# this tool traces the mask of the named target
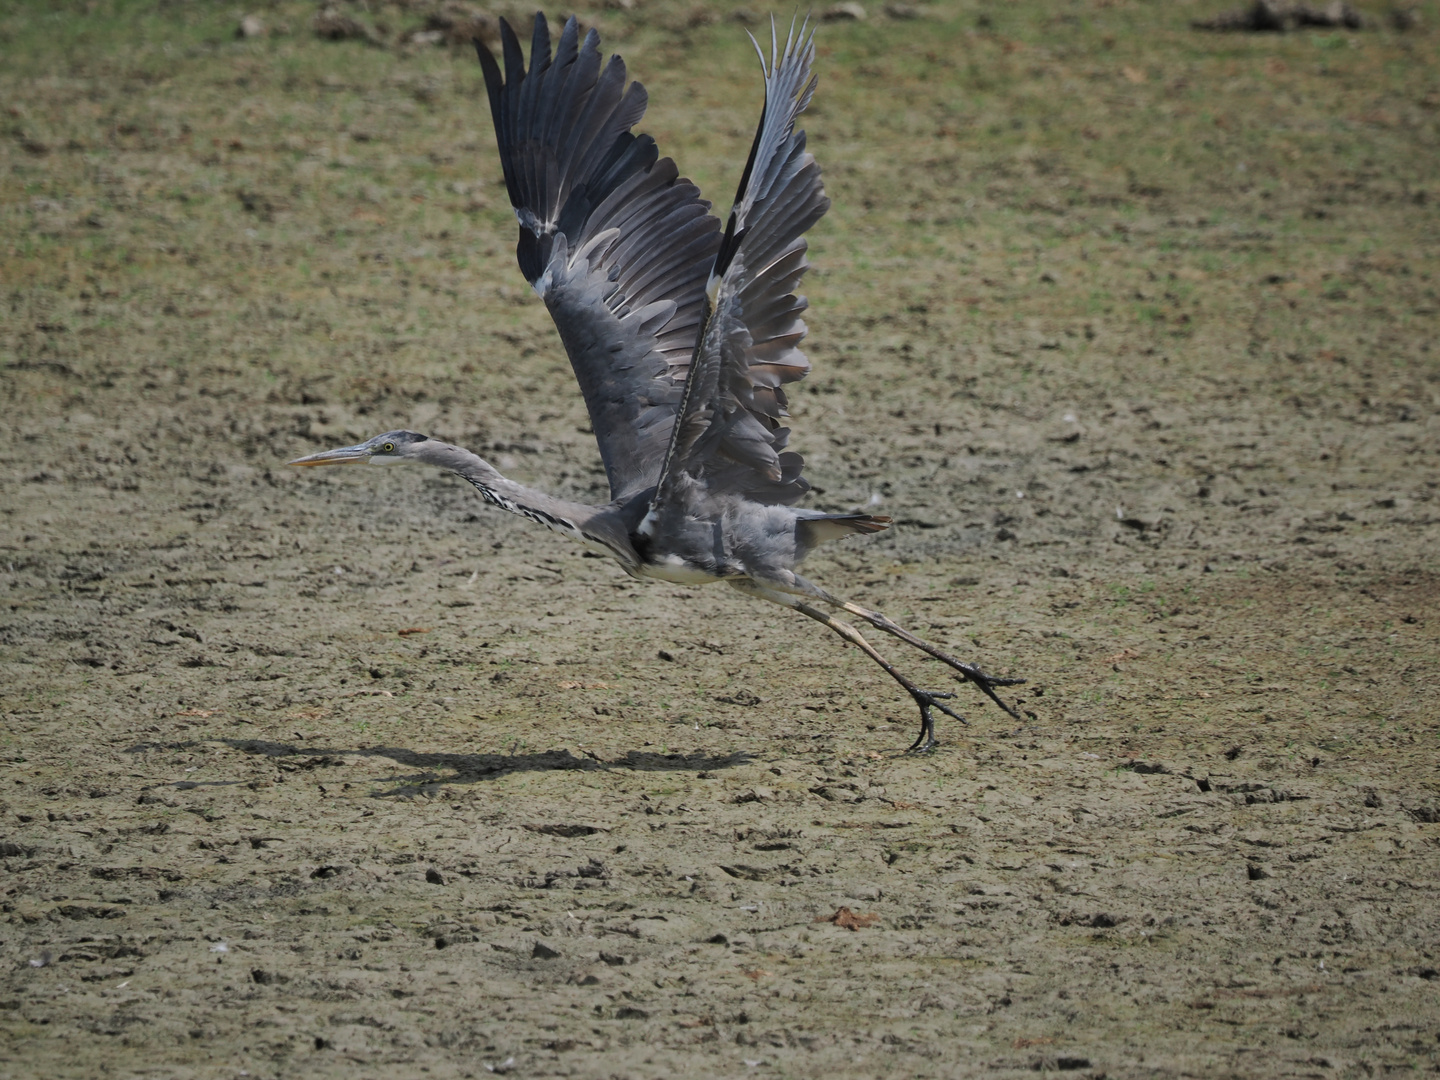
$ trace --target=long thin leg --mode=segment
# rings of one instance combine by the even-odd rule
[[[969,722],[942,702],[955,696],[949,692],[931,692],[923,690],[906,678],[873,647],[854,626],[804,602],[798,595],[777,590],[749,579],[732,579],[729,584],[751,595],[791,608],[824,625],[859,648],[905,689],[920,708],[921,716],[921,731],[907,752],[928,751],[936,745],[932,709],[936,708],[965,725]]]
[[[1022,678],[1002,678],[988,675],[976,666],[963,662],[906,630],[883,614],[834,596],[819,586],[796,574],[793,586],[767,582],[765,587],[784,593],[792,593],[812,597],[832,607],[844,610],[865,620],[875,627],[900,639],[948,665],[977,687],[991,700],[1015,720],[1022,719],[1015,709],[1003,701],[994,688],[1023,684],[1026,680]]]
[[[868,610],[851,602],[830,598],[827,602],[833,603],[845,610],[864,619],[872,625],[923,651],[953,668],[975,685],[999,707],[1016,720],[1022,719],[1014,708],[1004,702],[993,688],[1023,684],[1026,680],[1022,678],[1002,678],[991,676],[975,666],[963,662],[909,632],[881,613]]]

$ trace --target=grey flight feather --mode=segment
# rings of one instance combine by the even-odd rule
[[[575,18],[567,20],[552,58],[548,24],[537,14],[528,71],[515,32],[501,19],[504,74],[485,46],[477,41],[508,190],[520,224],[517,258],[523,271],[551,312],[582,390],[615,502],[622,501],[654,486],[668,445],[703,312],[705,283],[720,243],[719,224],[693,184],[680,177],[671,159],[659,159],[654,140],[629,130],[644,114],[648,96],[638,82],[625,87],[626,67],[618,56],[602,67],[597,34],[590,29],[581,42]]]
[[[795,292],[808,266],[804,233],[828,210],[818,167],[795,124],[815,90],[813,33],[806,24],[791,29],[782,52],[773,22],[769,63],[756,43],[765,74],[765,106],[707,289],[706,314],[660,483],[657,503],[678,497],[678,476],[703,477],[707,491],[736,492],[767,504],[793,504],[810,486],[800,475],[804,460],[785,450],[790,430],[780,423],[787,414],[783,385],[804,378],[811,366],[798,345],[807,331],[801,316],[808,303]]]

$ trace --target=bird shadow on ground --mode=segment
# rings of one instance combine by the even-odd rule
[[[572,770],[693,771],[724,769],[746,764],[752,760],[749,754],[655,753],[633,750],[610,761],[591,756],[577,757],[566,748],[533,754],[479,754],[425,753],[399,747],[377,746],[356,748],[304,747],[289,743],[250,739],[218,740],[243,753],[275,759],[282,771],[323,773],[327,769],[346,765],[349,758],[384,758],[420,772],[411,775],[370,777],[367,782],[399,785],[374,795],[381,797],[432,794],[446,786],[471,784],[494,779],[511,772]],[[183,781],[152,786],[171,786],[185,789],[203,786],[217,786],[217,781]],[[201,745],[199,741],[165,744],[165,749],[179,749]],[[154,744],[142,744],[131,748],[131,753],[159,748]],[[221,781],[224,786],[244,781]]]

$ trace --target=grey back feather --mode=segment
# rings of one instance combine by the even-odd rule
[[[648,99],[640,83],[625,86],[626,66],[617,55],[602,68],[598,35],[591,29],[581,41],[574,17],[566,22],[552,58],[547,20],[536,14],[528,71],[515,32],[501,19],[504,74],[486,47],[477,42],[508,191],[520,224],[517,257],[522,271],[544,299],[555,321],[585,399],[614,500],[621,501],[654,485],[660,474],[704,312],[704,286],[720,243],[719,224],[693,184],[680,178],[671,159],[660,159],[653,139],[629,131],[643,116]]]
[[[815,90],[813,34],[805,23],[791,30],[782,53],[773,24],[769,63],[761,51],[766,90],[764,110],[708,285],[710,297],[657,495],[659,502],[673,497],[680,472],[701,479],[710,493],[733,492],[767,504],[792,504],[808,489],[799,455],[784,451],[790,431],[780,423],[787,414],[783,385],[803,378],[811,367],[799,344],[807,330],[800,316],[808,304],[794,293],[807,267],[805,233],[828,209],[818,167],[794,125]]]

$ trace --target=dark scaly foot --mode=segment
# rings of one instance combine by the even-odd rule
[[[1002,678],[990,676],[977,667],[943,655],[936,656],[960,673],[967,680],[972,683],[1004,711],[1016,720],[1021,720],[1020,715],[1002,700],[994,690],[998,687],[1004,687],[1024,684],[1026,680],[1022,678]]]
[[[968,721],[943,703],[941,699],[952,699],[955,695],[950,692],[927,692],[912,686],[905,687],[920,708],[922,725],[920,732],[916,739],[908,749],[906,753],[929,752],[938,744],[934,734],[934,722],[931,710],[937,708],[952,718],[968,726]]]
[[[972,683],[1005,712],[1018,721],[1022,719],[1015,709],[1005,703],[996,692],[996,688],[1023,684],[1027,681],[1022,678],[1003,678],[991,676],[974,665],[963,662],[908,631],[880,612],[869,611],[854,605],[842,605],[847,610],[864,618],[877,628],[887,632],[946,664]]]

